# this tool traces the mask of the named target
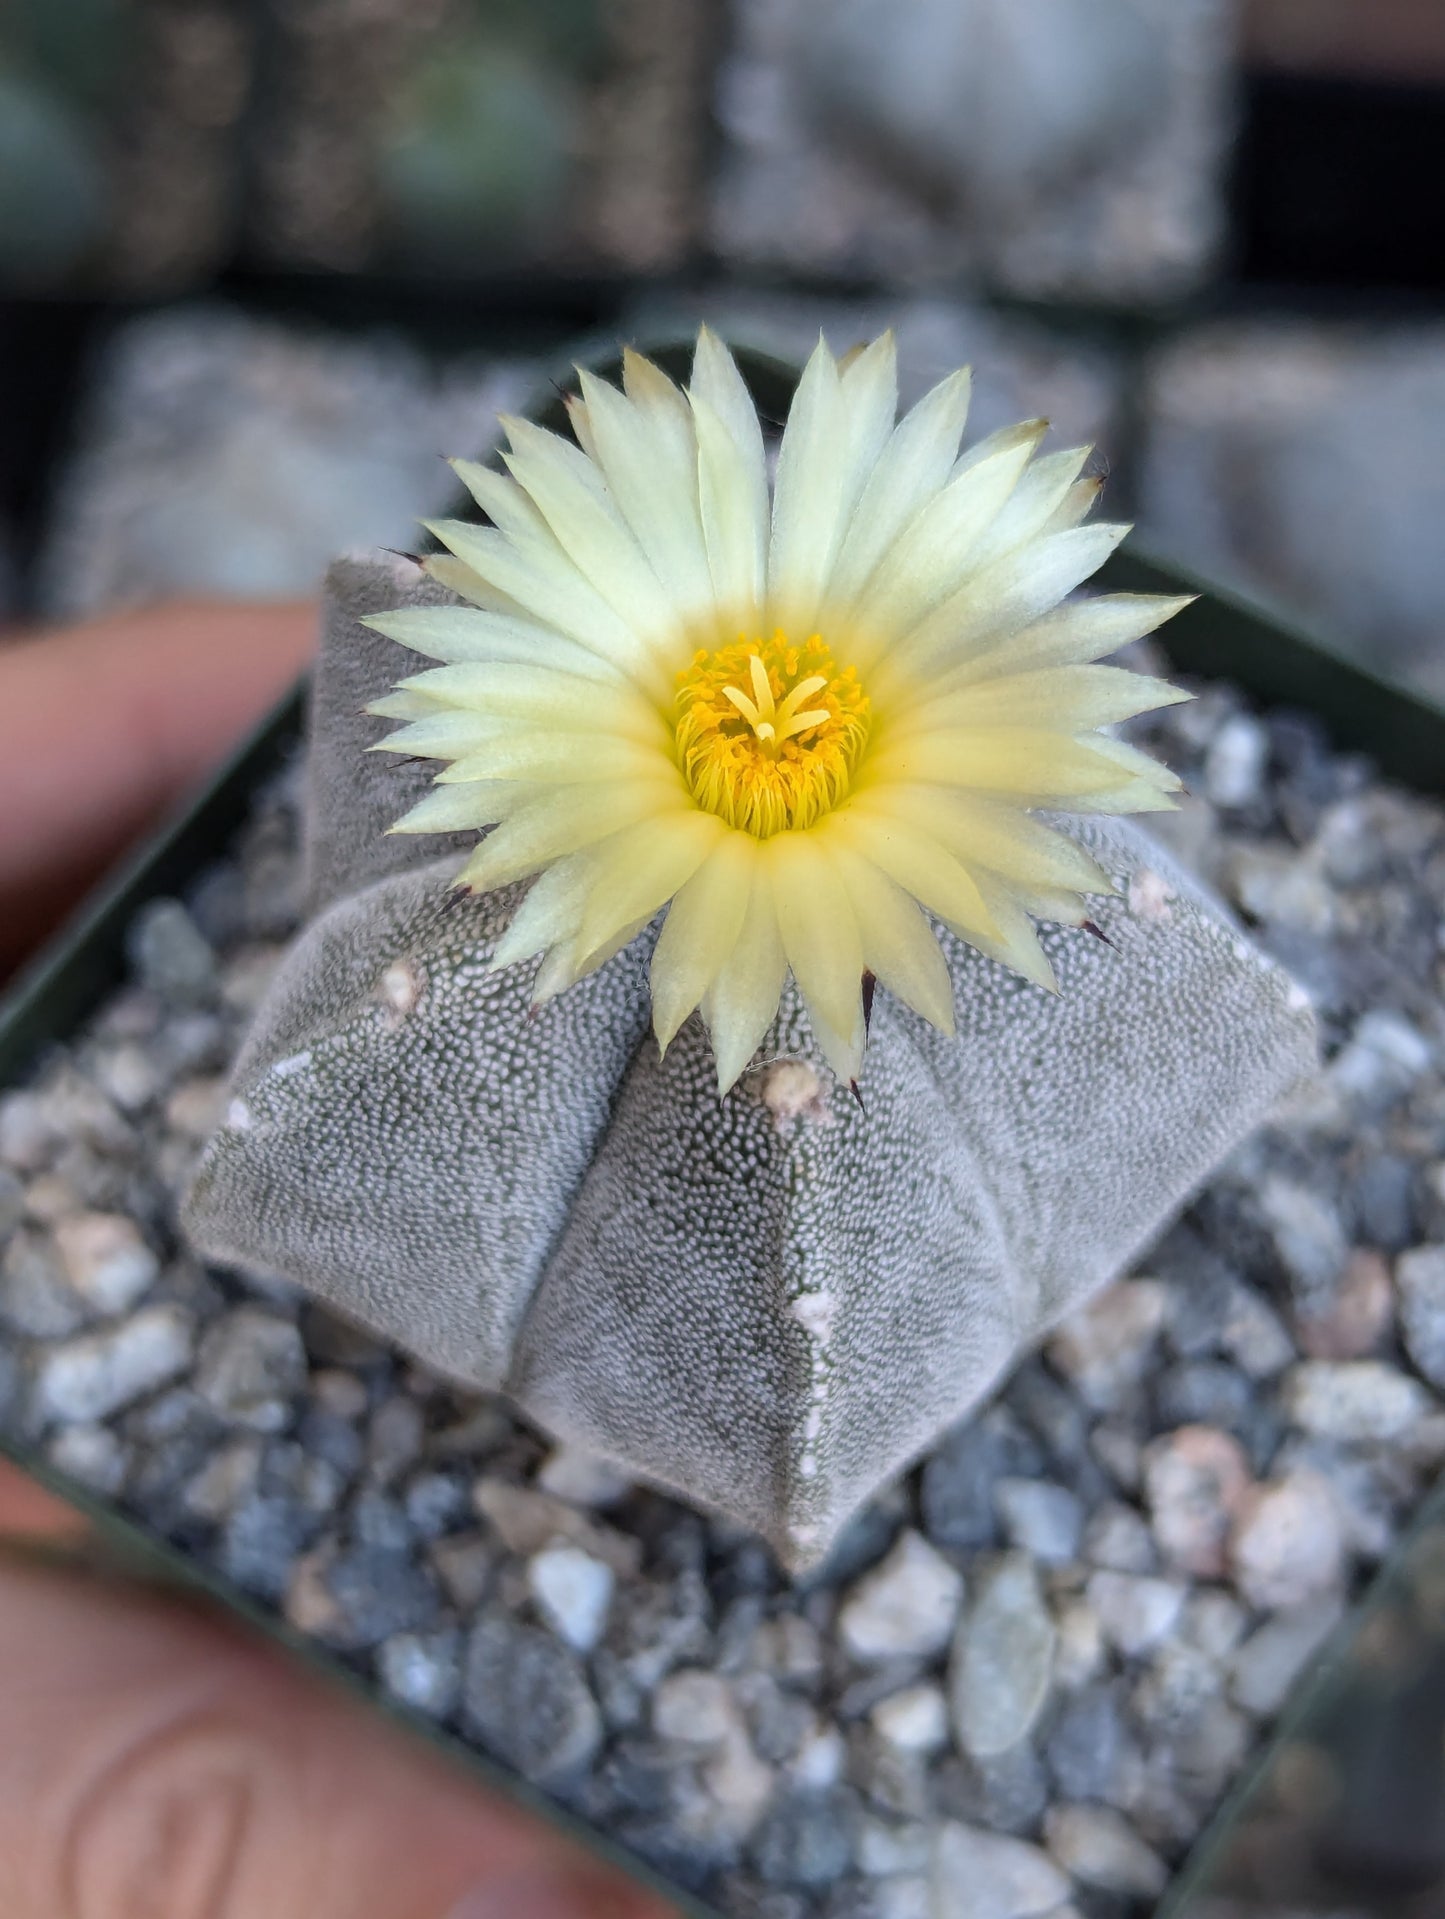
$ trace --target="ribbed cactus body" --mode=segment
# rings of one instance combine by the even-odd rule
[[[274,981],[235,1069],[228,1119],[210,1143],[187,1209],[191,1234],[211,1256],[275,1269],[457,1380],[504,1393],[547,1428],[763,1533],[793,1567],[817,1560],[858,1505],[970,1407],[1057,1319],[1124,1269],[1211,1168],[1314,1065],[1313,1019],[1294,984],[1135,826],[1099,818],[1068,825],[1121,888],[1096,911],[1098,932],[1048,928],[1042,936],[1062,990],[1048,995],[945,934],[959,1029],[948,1039],[880,991],[873,1012],[861,1104],[823,1065],[791,987],[752,1071],[720,1102],[707,1037],[694,1018],[661,1060],[649,1026],[646,935],[534,1015],[530,965],[487,970],[521,888],[473,900],[449,890],[457,861],[450,843],[380,837],[429,768],[396,769],[361,751],[385,730],[360,709],[397,676],[402,651],[356,623],[362,612],[437,593],[408,562],[378,557],[333,568],[314,716],[310,845],[315,916]]]

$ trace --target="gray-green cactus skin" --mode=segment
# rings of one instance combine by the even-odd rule
[[[649,1028],[648,935],[534,1014],[530,964],[487,970],[522,889],[472,899],[450,890],[458,845],[383,836],[433,772],[361,752],[387,729],[360,709],[406,671],[409,655],[356,622],[362,613],[439,594],[410,561],[346,559],[333,568],[314,711],[309,836],[314,917],[278,973],[236,1065],[229,1113],[207,1150],[186,1209],[191,1236],[210,1257],[275,1270],[460,1383],[503,1392],[545,1428],[763,1533],[794,1570],[818,1561],[858,1505],[978,1402],[1005,1369],[1072,1307],[1126,1268],[1222,1156],[1314,1067],[1314,1024],[1300,991],[1133,825],[1094,818],[1068,826],[1122,888],[1096,910],[1099,931],[1044,930],[1061,991],[1053,997],[944,934],[957,999],[958,1037],[945,1038],[883,992],[876,997],[860,1104],[823,1064],[791,986],[757,1062],[720,1102],[707,1037],[694,1017],[661,1059]]]

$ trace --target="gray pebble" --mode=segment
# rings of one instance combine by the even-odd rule
[[[1401,1255],[1394,1266],[1402,1334],[1411,1360],[1434,1385],[1445,1391],[1445,1245],[1426,1245]]]
[[[469,1510],[468,1488],[459,1477],[439,1472],[423,1472],[411,1479],[406,1486],[403,1498],[403,1509],[409,1526],[420,1539],[438,1539],[451,1528],[463,1522]]]
[[[950,1665],[950,1699],[956,1734],[963,1748],[976,1758],[986,1759],[1008,1751],[1026,1738],[1048,1695],[1057,1637],[1031,1562],[1022,1554],[1011,1553],[994,1562],[977,1582],[976,1595],[960,1625]]]
[[[1103,1684],[1085,1688],[1064,1706],[1044,1743],[1044,1756],[1060,1794],[1066,1799],[1112,1802],[1127,1744],[1121,1696],[1116,1685]]]
[[[44,1351],[36,1372],[36,1404],[40,1415],[66,1422],[89,1422],[102,1419],[183,1373],[190,1361],[195,1343],[192,1316],[176,1305],[159,1305],[147,1308],[110,1329],[80,1336]]]
[[[1236,1703],[1255,1716],[1272,1716],[1281,1709],[1296,1681],[1322,1649],[1344,1614],[1340,1597],[1331,1595],[1289,1612],[1278,1613],[1257,1630],[1236,1652],[1231,1663],[1231,1693]]]
[[[945,1760],[935,1770],[931,1783],[938,1810],[948,1817],[985,1824],[1002,1832],[1023,1833],[1033,1831],[1049,1800],[1049,1776],[1042,1760],[1030,1742],[1023,1741],[995,1757],[982,1760],[963,1754]]]
[[[1021,1549],[1038,1562],[1051,1565],[1067,1564],[1077,1556],[1084,1520],[1084,1508],[1078,1496],[1065,1487],[1046,1481],[1022,1479],[1003,1479],[996,1486],[995,1499],[1007,1543]]]
[[[479,1619],[468,1638],[462,1685],[462,1718],[467,1729],[503,1760],[531,1780],[542,1785],[564,1783],[590,1762],[602,1739],[602,1719],[578,1659],[546,1631],[520,1623],[505,1612],[493,1611]]]
[[[1133,1507],[1114,1501],[1098,1507],[1090,1518],[1082,1538],[1082,1556],[1089,1565],[1127,1573],[1146,1574],[1157,1570],[1158,1559],[1152,1534],[1146,1521]]]
[[[851,1866],[853,1854],[853,1809],[845,1794],[807,1795],[786,1799],[774,1809],[758,1833],[751,1854],[760,1876],[770,1884],[792,1887],[822,1888],[831,1885]]]
[[[460,1691],[460,1664],[461,1636],[455,1628],[446,1628],[430,1633],[402,1632],[386,1640],[377,1651],[377,1666],[384,1686],[396,1699],[434,1718],[446,1718],[454,1708]]]
[[[0,1163],[0,1241],[4,1240],[19,1224],[25,1212],[26,1206],[25,1188],[17,1173]]]
[[[265,1310],[242,1305],[211,1326],[202,1338],[195,1374],[196,1390],[203,1400],[226,1423],[265,1433],[280,1432],[293,1417],[292,1401],[306,1383],[307,1358],[297,1327]]]
[[[247,1496],[228,1518],[222,1532],[218,1560],[222,1573],[246,1590],[266,1599],[280,1601],[291,1579],[293,1563],[315,1536],[318,1526],[317,1518],[288,1497],[258,1493]]]
[[[83,1304],[70,1286],[54,1244],[43,1236],[22,1230],[11,1239],[0,1260],[0,1325],[23,1337],[37,1339],[63,1338],[80,1330],[87,1318]]]
[[[1024,1474],[1037,1469],[1038,1460],[1030,1461],[1029,1447],[996,1418],[986,1415],[955,1430],[927,1460],[921,1477],[920,1502],[924,1529],[935,1544],[945,1548],[966,1548],[992,1544],[998,1537],[993,1489],[1000,1478],[1011,1473]]]
[[[1355,1179],[1351,1190],[1358,1240],[1392,1254],[1410,1245],[1416,1231],[1413,1197],[1415,1171],[1409,1161],[1395,1154],[1381,1153],[1368,1157]]]
[[[1073,1804],[1051,1807],[1045,1818],[1045,1833],[1050,1852],[1067,1873],[1087,1886],[1144,1899],[1157,1898],[1168,1882],[1168,1870],[1160,1856],[1139,1837],[1116,1810],[1100,1805]]]
[[[127,952],[140,984],[165,1002],[204,1004],[213,996],[216,986],[216,955],[180,901],[157,898],[141,909],[132,922],[127,934]]]
[[[420,1632],[435,1624],[441,1605],[439,1591],[427,1568],[408,1552],[384,1547],[354,1546],[336,1555],[324,1574],[324,1583],[338,1611],[334,1642],[348,1649],[371,1646],[400,1633]]]
[[[425,1413],[416,1400],[409,1397],[398,1396],[386,1400],[379,1406],[370,1423],[366,1440],[366,1464],[369,1475],[382,1485],[390,1485],[421,1458],[425,1434]]]

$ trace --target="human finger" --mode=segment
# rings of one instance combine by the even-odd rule
[[[94,1574],[63,1571],[0,1551],[0,1691],[6,1721],[0,1747],[0,1910],[10,1919],[210,1919],[405,1919],[666,1919],[668,1907],[592,1862],[534,1819],[483,1792],[454,1767],[197,1605]]]

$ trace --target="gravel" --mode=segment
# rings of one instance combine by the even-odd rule
[[[1332,758],[1306,725],[1251,713],[1224,688],[1164,715],[1153,737],[1201,799],[1163,822],[1206,879],[1246,906],[1260,875],[1307,866],[1310,884],[1259,930],[1307,982],[1320,1010],[1329,1064],[1318,1085],[1243,1146],[1132,1273],[1059,1329],[979,1413],[859,1516],[830,1568],[794,1586],[761,1547],[514,1421],[502,1400],[463,1394],[303,1301],[276,1277],[205,1270],[176,1242],[174,1202],[296,898],[295,776],[265,791],[232,850],[192,893],[148,917],[131,943],[135,972],[29,1086],[0,1095],[0,1425],[77,1484],[100,1494],[339,1656],[402,1707],[513,1765],[739,1919],[1067,1919],[1071,1911],[1136,1919],[1276,1723],[1374,1564],[1393,1547],[1445,1452],[1445,1032],[1435,931],[1445,907],[1445,823],[1436,809],[1377,784],[1361,762]]]

